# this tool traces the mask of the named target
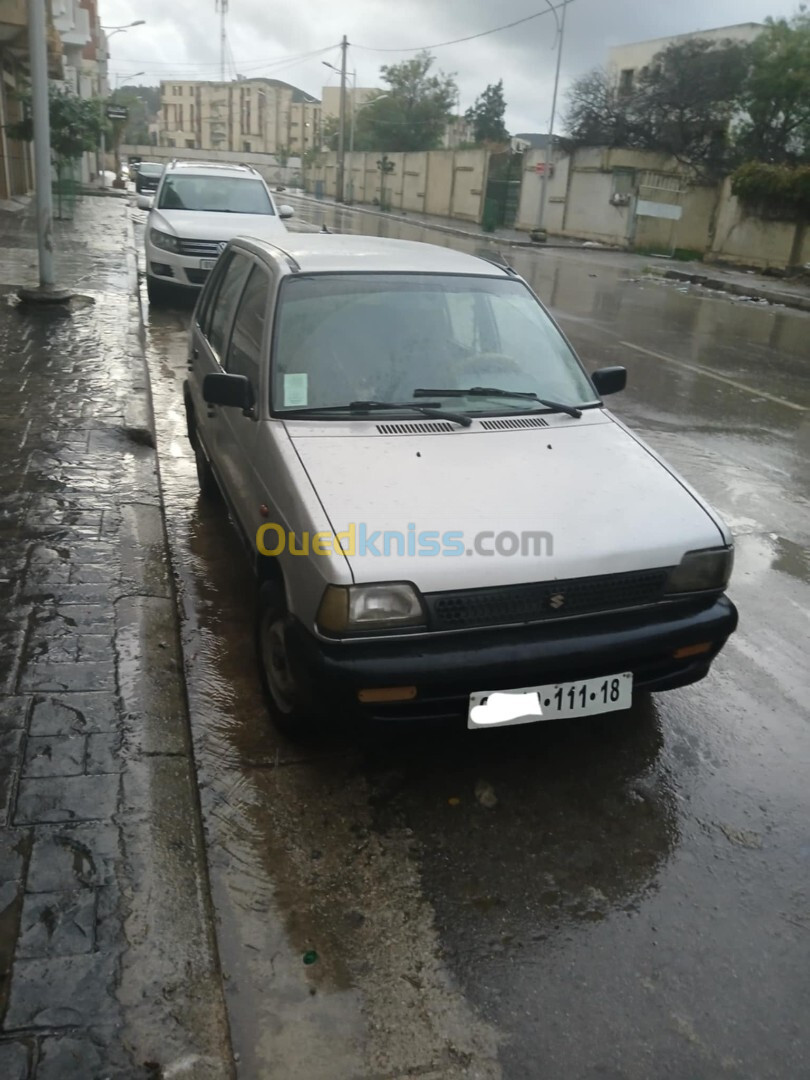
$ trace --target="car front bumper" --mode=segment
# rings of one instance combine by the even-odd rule
[[[201,262],[210,260],[202,260],[198,257],[185,256],[156,247],[147,240],[145,246],[147,275],[155,280],[168,285],[175,285],[185,289],[200,290],[210,274],[210,269],[201,269]]]
[[[632,672],[635,691],[662,691],[694,683],[707,674],[712,662],[738,624],[738,611],[725,595],[702,605],[664,605],[642,611],[608,614],[550,624],[393,640],[359,640],[342,644],[326,644],[312,636],[298,621],[292,619],[287,630],[287,656],[301,693],[310,708],[328,717],[347,713],[378,721],[459,719],[467,716],[470,692],[512,689]],[[416,686],[415,699],[399,703],[360,704],[358,690]],[[674,657],[677,650],[711,641],[710,651],[681,659]]]

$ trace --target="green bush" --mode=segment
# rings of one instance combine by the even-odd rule
[[[810,165],[798,166],[778,165],[755,162],[749,162],[737,169],[731,177],[733,194],[738,197],[746,208],[766,218],[785,220],[810,220]]]

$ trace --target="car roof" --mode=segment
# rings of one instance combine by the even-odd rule
[[[281,253],[293,272],[313,273],[332,272],[388,272],[411,273],[474,274],[484,276],[499,276],[508,272],[503,265],[495,265],[481,257],[427,243],[361,235],[313,233],[290,233],[283,241],[273,242],[251,237],[238,237],[237,242],[244,242],[258,252],[263,251],[276,257]]]

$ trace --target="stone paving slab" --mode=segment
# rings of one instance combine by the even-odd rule
[[[78,204],[75,224],[57,223],[58,274],[84,293],[68,309],[17,306],[8,277],[36,265],[33,237],[20,214],[11,231],[0,214],[0,483],[0,1080],[145,1080],[185,1061],[205,1063],[195,1075],[221,1080],[233,1071],[208,893],[177,633],[177,617],[164,534],[131,229],[126,206],[117,200],[96,199]]]

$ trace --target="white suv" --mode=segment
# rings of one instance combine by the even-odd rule
[[[248,165],[173,161],[164,171],[154,198],[139,197],[138,206],[151,209],[145,231],[147,287],[150,303],[158,304],[169,299],[181,289],[201,289],[227,242],[238,234],[271,239],[287,232],[282,220],[293,216],[293,209],[285,205],[277,207],[265,182],[257,170]]]

